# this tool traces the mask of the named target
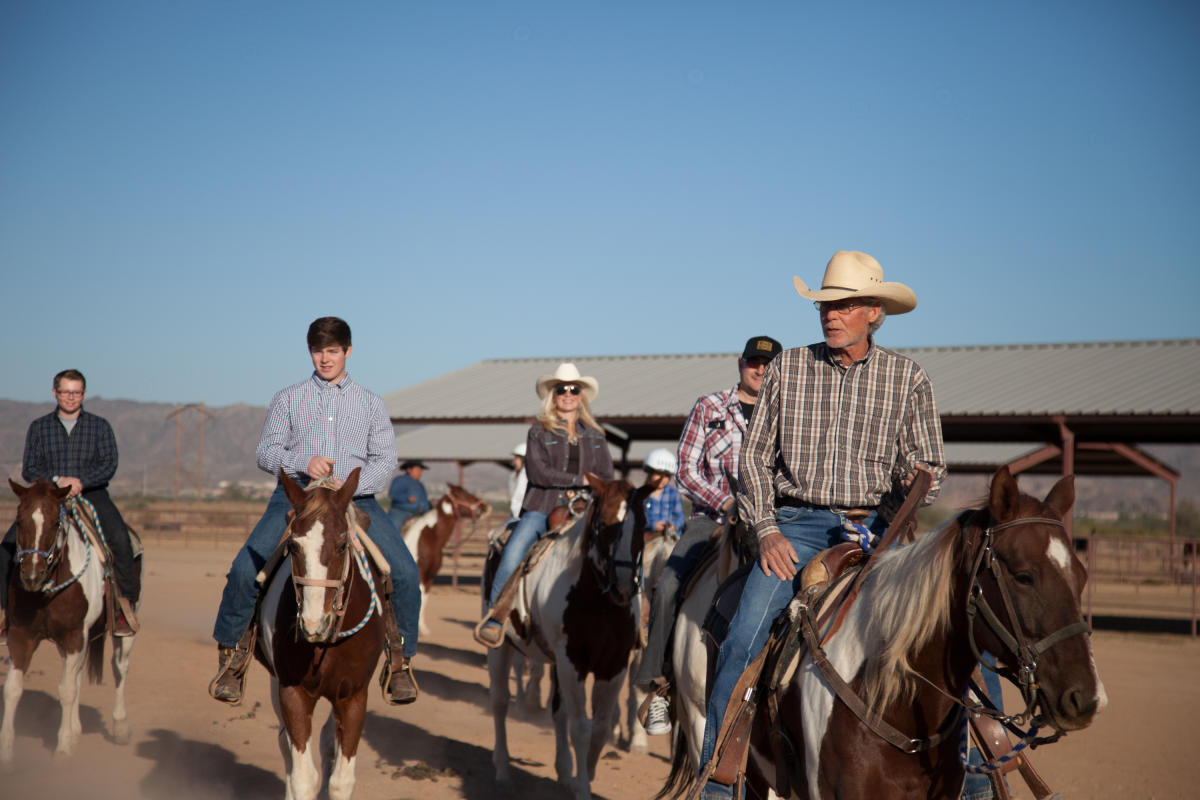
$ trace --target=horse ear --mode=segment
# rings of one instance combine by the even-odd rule
[[[353,498],[357,490],[361,471],[361,467],[356,467],[351,472],[342,486],[338,491],[338,497],[339,503],[349,504]]]
[[[601,491],[605,485],[605,482],[597,475],[591,472],[585,473],[585,478],[587,485],[597,492]]]
[[[1015,516],[1019,497],[1019,491],[1016,483],[1007,466],[1002,466],[994,475],[991,484],[989,500],[989,512],[996,521],[1007,521]]]
[[[281,482],[285,490],[286,495],[293,508],[299,508],[303,505],[304,491],[295,481],[288,476],[285,470],[281,466],[279,474]]]
[[[71,491],[71,486],[66,486],[64,487],[55,487],[54,493],[57,498],[61,500],[67,498]]]
[[[29,488],[21,486],[9,477],[8,482],[13,492],[19,497],[23,497],[27,492]]]
[[[1073,504],[1075,496],[1074,489],[1074,475],[1066,475],[1057,482],[1046,497],[1044,502],[1061,517],[1065,518],[1069,512]]]

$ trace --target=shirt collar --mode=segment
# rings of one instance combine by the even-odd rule
[[[343,392],[348,389],[352,382],[349,372],[346,372],[342,380],[338,384],[333,384],[321,378],[318,373],[314,370],[312,374],[311,379],[316,386],[322,390],[334,389]]]
[[[823,341],[818,343],[819,353],[825,362],[843,371],[856,364],[865,363],[873,359],[878,349],[873,340],[873,336],[868,335],[868,349],[865,355],[861,358],[851,362],[849,365],[843,365],[839,357],[836,356],[831,348]]]

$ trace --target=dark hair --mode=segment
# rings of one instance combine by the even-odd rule
[[[53,389],[57,391],[59,388],[62,380],[79,380],[83,385],[83,390],[86,391],[86,380],[83,374],[79,371],[75,369],[68,369],[59,372],[54,376],[53,385]]]
[[[351,331],[349,325],[339,317],[323,317],[315,320],[310,324],[307,335],[307,343],[310,351],[317,350],[336,345],[348,350],[351,345]]]

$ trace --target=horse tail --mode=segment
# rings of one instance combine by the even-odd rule
[[[697,769],[689,757],[688,745],[682,724],[676,724],[673,731],[672,756],[671,768],[662,788],[655,796],[653,800],[660,800],[667,797],[681,797],[688,793],[697,779]]]
[[[95,684],[102,683],[105,648],[105,639],[107,628],[107,609],[106,605],[101,609],[101,613],[88,631],[86,644],[88,651],[86,659],[87,663],[87,671],[89,682]]]

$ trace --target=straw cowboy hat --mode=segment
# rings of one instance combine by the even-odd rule
[[[581,376],[575,364],[570,362],[564,362],[558,366],[554,374],[541,376],[536,383],[536,390],[539,398],[544,399],[547,393],[559,384],[577,384],[582,388],[584,399],[590,404],[595,398],[598,393],[599,383],[593,376]]]
[[[888,315],[902,314],[913,310],[917,304],[916,294],[907,286],[897,282],[884,282],[883,271],[878,261],[868,254],[856,251],[838,251],[828,262],[820,290],[811,291],[799,277],[794,277],[794,286],[800,296],[815,301],[833,301],[856,297],[870,297],[879,299]]]

